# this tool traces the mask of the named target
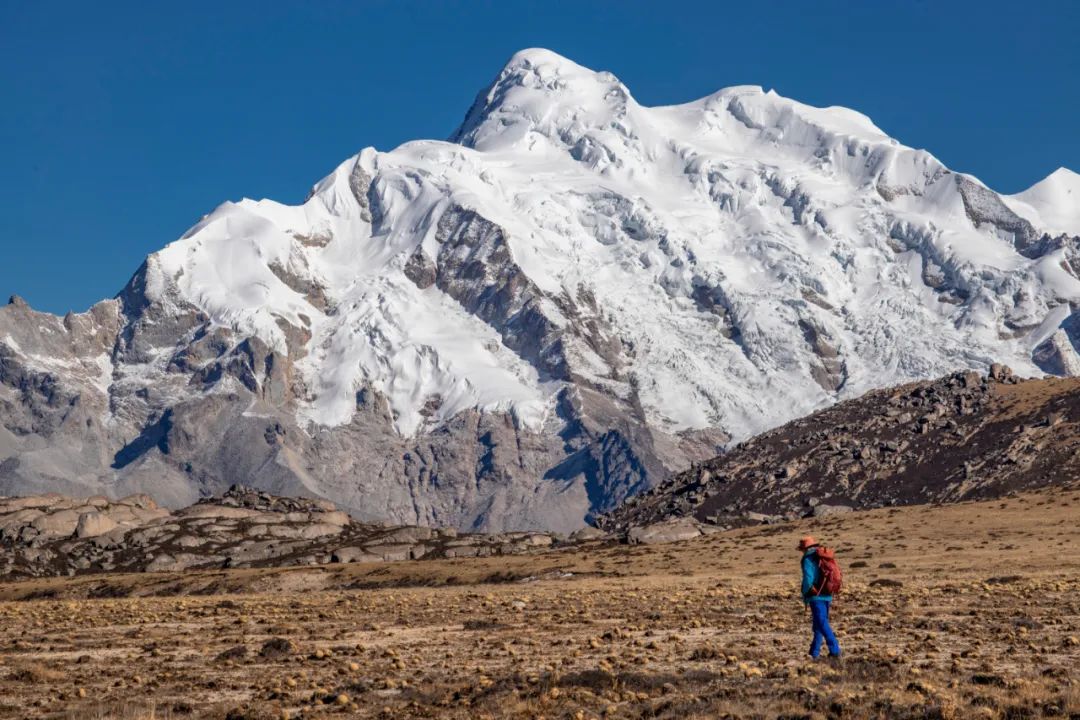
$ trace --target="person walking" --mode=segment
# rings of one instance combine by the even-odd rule
[[[840,657],[841,649],[829,622],[830,610],[834,592],[840,588],[840,574],[833,552],[824,548],[810,535],[801,539],[797,547],[802,553],[802,575],[801,592],[803,601],[811,613],[813,637],[809,652],[810,656],[815,659],[819,657],[823,642],[827,645],[829,657]]]

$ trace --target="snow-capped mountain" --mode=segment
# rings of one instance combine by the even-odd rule
[[[147,493],[177,506],[240,481],[277,493],[326,496],[363,518],[488,530],[539,527],[564,531],[724,445],[874,387],[1005,361],[1022,374],[1077,372],[1080,292],[1080,177],[1063,169],[1019,196],[1001,197],[970,176],[952,172],[927,152],[902,146],[856,111],[813,108],[755,87],[732,87],[685,105],[646,108],[609,72],[593,72],[547,50],[520,51],[479,96],[450,141],[415,141],[385,153],[369,148],[339,164],[297,207],[266,200],[225,203],[143,264],[119,297],[63,319],[32,311],[17,300],[0,312],[0,492]]]

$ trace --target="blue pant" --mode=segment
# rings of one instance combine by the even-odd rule
[[[810,656],[814,658],[818,657],[820,653],[822,642],[826,643],[830,656],[840,656],[841,650],[829,622],[830,601],[812,600],[808,603],[811,611],[813,632],[813,639],[810,649]]]

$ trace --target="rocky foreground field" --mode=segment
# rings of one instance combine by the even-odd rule
[[[540,554],[305,567],[126,574],[93,574],[0,584],[0,716],[15,718],[282,718],[286,717],[609,718],[1080,718],[1080,489],[1066,486],[980,503],[890,508],[715,533],[674,544],[633,546],[600,541]],[[795,540],[809,530],[839,547],[849,586],[832,613],[847,656],[837,664],[807,660],[808,620],[797,597]]]

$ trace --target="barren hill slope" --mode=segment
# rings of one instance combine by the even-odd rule
[[[1071,486],[1080,481],[1080,378],[1018,380],[1004,366],[994,366],[986,377],[974,371],[878,391],[796,420],[752,439],[642,495],[599,520],[607,530],[647,524],[675,516],[689,516],[716,524],[741,524],[883,506],[997,497],[1015,491],[1051,485]]]

